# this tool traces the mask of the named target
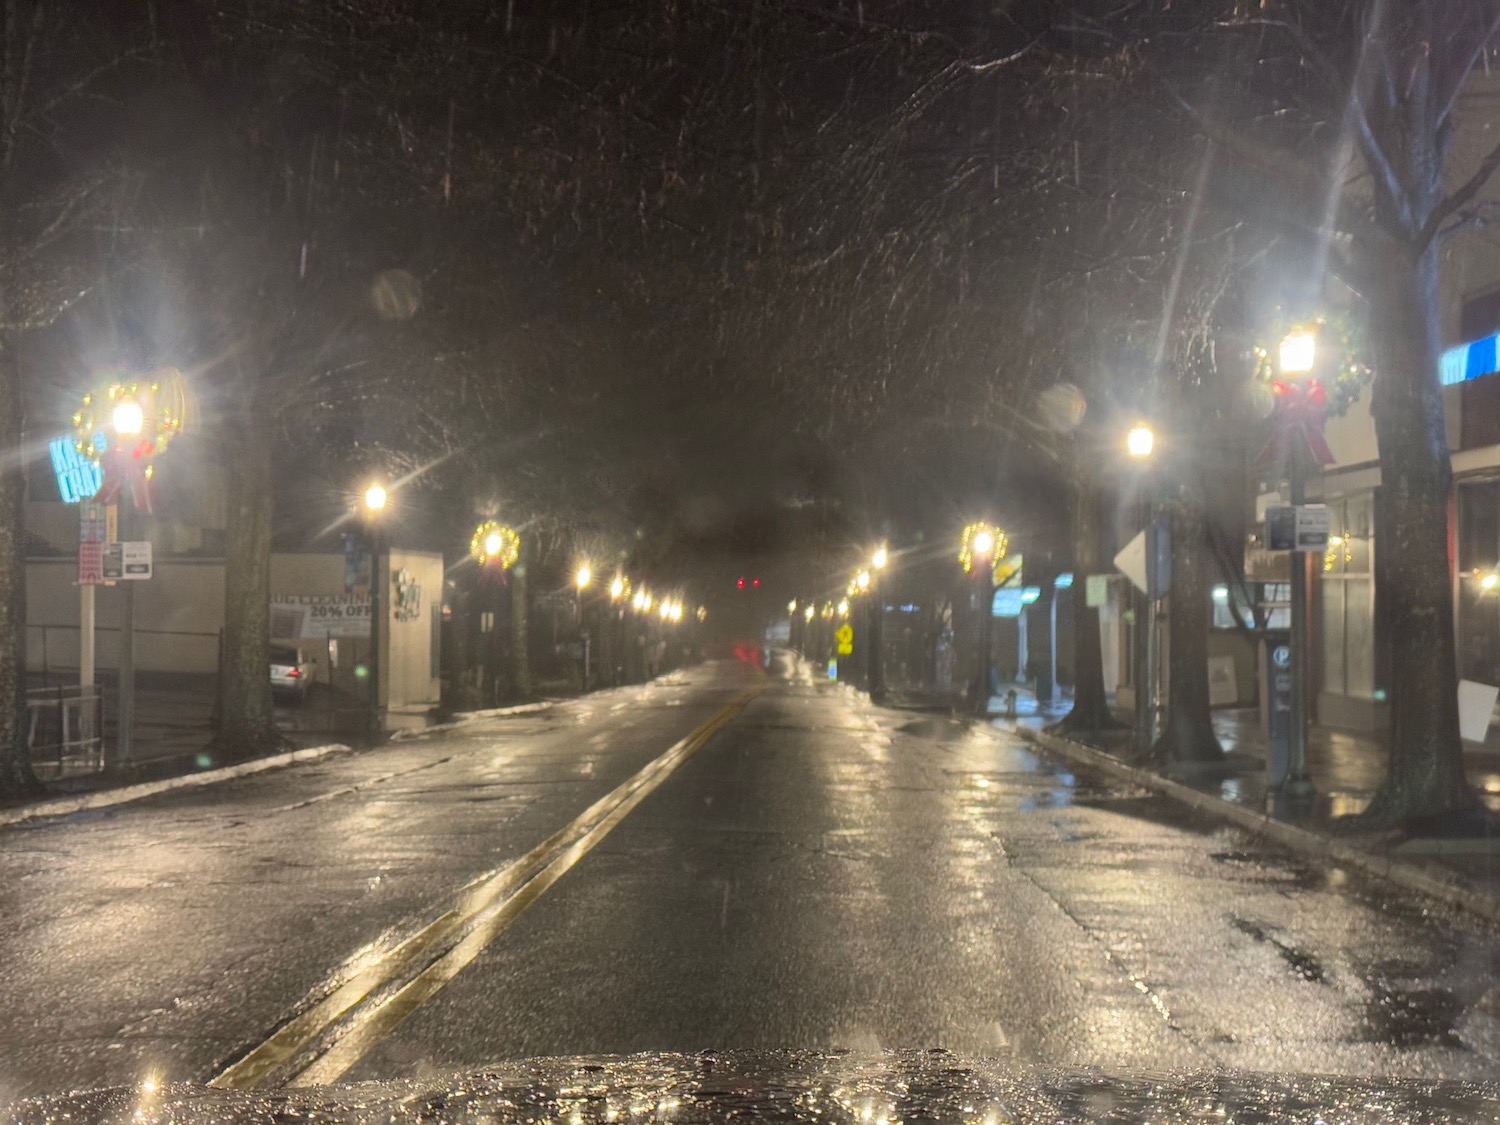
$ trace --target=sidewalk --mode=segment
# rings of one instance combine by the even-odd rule
[[[1268,788],[1265,764],[1267,746],[1256,708],[1215,711],[1212,720],[1227,755],[1222,765],[1174,773],[1153,788],[1193,791],[1209,800],[1187,802],[1211,811],[1213,806],[1231,806],[1308,833],[1337,849],[1353,847],[1372,857],[1372,862],[1411,867],[1445,883],[1457,883],[1500,903],[1500,835],[1403,836],[1398,833],[1357,837],[1333,836],[1331,820],[1363,811],[1386,776],[1387,751],[1383,738],[1316,726],[1309,731],[1309,770],[1318,793],[1312,808],[1293,808]],[[996,726],[1018,732],[1056,751],[1078,746],[1128,769],[1121,756],[1128,745],[1128,733],[1095,748],[1046,734],[1046,730],[1067,713],[1067,706],[1057,709],[1038,707],[1033,699],[1031,708],[1019,707],[1017,719],[995,718],[999,710],[992,701],[991,714]],[[1466,774],[1487,808],[1500,814],[1500,745],[1465,743]],[[1130,716],[1117,714],[1127,727]]]
[[[136,718],[132,741],[132,760],[135,767],[124,781],[110,773],[87,773],[57,778],[41,773],[50,796],[71,796],[214,770],[223,765],[208,748],[213,735],[214,690],[210,679],[206,684],[186,683],[180,686],[140,685],[136,693]],[[336,743],[359,744],[364,740],[368,720],[363,701],[329,691],[322,685],[315,685],[305,700],[298,702],[278,698],[274,700],[277,726],[290,749],[302,750]],[[118,754],[118,692],[113,682],[105,684],[104,731],[107,764]],[[427,726],[428,716],[389,712],[386,725],[390,731]]]

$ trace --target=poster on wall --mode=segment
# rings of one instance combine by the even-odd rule
[[[276,595],[271,598],[271,638],[278,640],[319,637],[368,637],[370,633],[370,601],[369,596],[351,595]]]
[[[1237,682],[1234,658],[1228,655],[1217,655],[1208,657],[1208,671],[1210,706],[1232,706],[1238,702]]]

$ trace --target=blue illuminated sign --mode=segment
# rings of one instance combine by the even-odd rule
[[[995,590],[992,608],[992,614],[996,617],[1019,617],[1023,609],[1022,589],[1018,587],[1003,587]]]
[[[49,453],[60,497],[66,503],[77,503],[96,494],[102,484],[102,470],[98,463],[84,457],[75,447],[73,437],[53,438],[49,443]],[[103,451],[107,446],[107,440],[102,433],[96,433],[93,438],[96,450]]]
[[[1451,348],[1442,354],[1440,362],[1440,380],[1443,386],[1453,385],[1480,377],[1500,370],[1500,359],[1497,355],[1497,347],[1500,343],[1500,335],[1491,335],[1481,339]]]

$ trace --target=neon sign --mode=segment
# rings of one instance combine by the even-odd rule
[[[72,504],[94,496],[102,486],[102,470],[98,461],[89,459],[77,448],[74,437],[70,435],[53,439],[47,444],[59,494],[63,502]],[[106,437],[97,431],[92,438],[96,450],[103,451],[107,446]]]

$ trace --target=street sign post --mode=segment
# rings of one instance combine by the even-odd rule
[[[1115,556],[1114,563],[1145,596],[1145,621],[1138,626],[1144,633],[1138,646],[1136,685],[1137,744],[1144,748],[1153,744],[1156,736],[1156,710],[1159,691],[1159,628],[1157,603],[1170,591],[1171,583],[1170,526],[1167,513],[1155,512],[1142,530]]]

